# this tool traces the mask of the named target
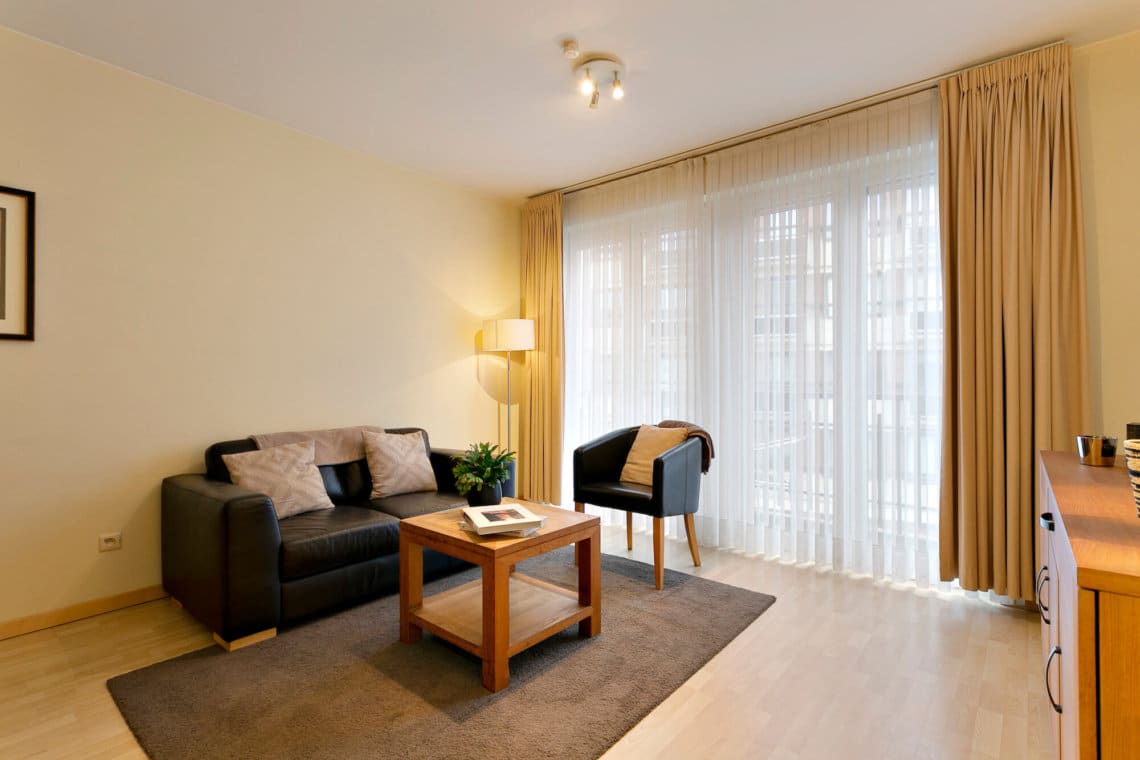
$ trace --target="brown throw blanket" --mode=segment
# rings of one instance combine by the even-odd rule
[[[324,430],[262,434],[250,436],[260,450],[284,444],[314,441],[315,447],[315,464],[319,466],[339,464],[365,459],[362,431],[384,432],[383,428],[375,426],[356,426]]]
[[[703,428],[695,424],[676,420],[666,420],[658,423],[658,427],[667,428],[684,428],[687,432],[687,437],[700,437],[702,446],[702,460],[701,467],[702,473],[708,473],[712,459],[716,456],[711,435]]]

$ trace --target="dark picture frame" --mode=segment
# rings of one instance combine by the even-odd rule
[[[34,238],[35,192],[0,185],[0,339],[34,341]]]

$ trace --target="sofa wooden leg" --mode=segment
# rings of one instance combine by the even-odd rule
[[[654,579],[655,581],[655,588],[659,590],[663,588],[663,565],[664,543],[664,518],[660,517],[654,517],[653,528]]]
[[[695,531],[694,516],[691,512],[684,515],[684,521],[689,547],[693,562],[696,567],[700,567],[701,565],[699,550],[696,540]]]
[[[633,547],[633,518],[632,513],[627,512],[626,519],[626,527],[627,549],[628,550],[632,551]]]
[[[271,628],[261,631],[229,641],[225,640],[218,633],[213,633],[213,638],[216,643],[229,653],[237,650],[275,637],[277,633],[277,628]]]

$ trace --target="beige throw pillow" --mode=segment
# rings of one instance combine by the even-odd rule
[[[221,456],[233,482],[242,488],[266,494],[271,498],[279,519],[306,512],[334,508],[314,460],[315,444],[311,441],[280,445],[261,450]]]
[[[657,456],[684,441],[688,435],[684,428],[664,428],[648,425],[641,425],[628,455],[620,477],[620,480],[653,486],[653,461]]]
[[[384,498],[405,493],[437,490],[437,483],[425,447],[423,435],[418,432],[399,434],[379,433],[363,431],[365,453],[373,485],[371,498]]]

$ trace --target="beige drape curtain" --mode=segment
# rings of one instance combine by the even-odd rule
[[[561,470],[564,370],[562,223],[562,194],[550,193],[528,201],[524,209],[522,265],[523,285],[523,318],[535,320],[535,350],[528,352],[528,377],[526,392],[520,405],[519,493],[522,498],[559,504],[561,496]]]
[[[1085,268],[1079,170],[1071,85],[1069,45],[1057,45],[965,72],[940,82],[940,201],[946,320],[943,455],[940,518],[940,570],[943,581],[958,578],[964,589],[992,590],[1014,598],[1033,599],[1036,456],[1037,450],[1073,450],[1073,437],[1090,419]]]

